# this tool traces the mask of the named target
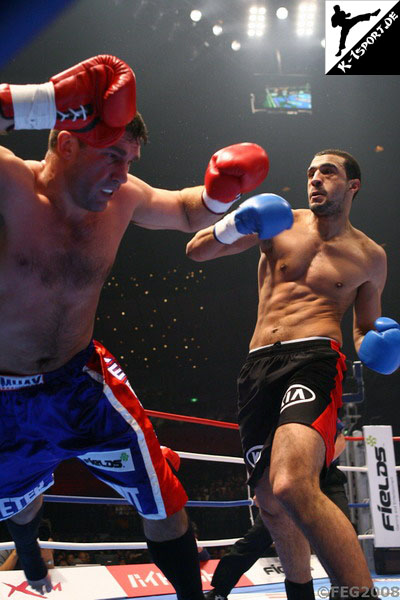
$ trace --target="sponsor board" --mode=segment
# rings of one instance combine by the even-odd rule
[[[370,494],[370,505],[375,536],[374,543],[375,547],[400,547],[400,512],[399,497],[393,442],[392,426],[363,426],[366,452],[366,462],[368,469],[368,478]]]
[[[281,563],[279,558],[276,557],[260,558],[246,573],[246,577],[250,580],[252,585],[257,585],[277,583],[284,581],[285,577]],[[327,574],[319,562],[316,556],[311,556],[311,572],[314,579],[327,577]]]
[[[37,598],[53,600],[103,600],[155,596],[174,593],[174,589],[155,564],[143,564],[108,566],[89,566],[57,568],[49,571],[55,588],[50,593],[40,594],[32,590],[28,585],[22,571],[0,571],[0,598],[6,598],[12,595],[13,600],[22,600],[26,598]],[[241,577],[235,587],[242,587],[279,582],[284,582],[283,570],[278,558],[260,558],[251,569]],[[204,591],[211,589],[211,580],[219,560],[209,560],[201,564],[201,576]],[[312,573],[314,578],[325,577],[326,574],[314,555],[311,560]]]
[[[41,594],[33,590],[28,584],[22,571],[8,571],[0,572],[0,599],[11,597],[14,600],[33,600],[34,598],[54,600],[96,600],[105,599],[110,600],[126,597],[124,591],[106,567],[99,566],[56,568],[49,571],[54,588],[50,593]]]

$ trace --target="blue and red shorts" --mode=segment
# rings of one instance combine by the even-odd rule
[[[0,375],[0,520],[6,519],[20,511],[54,483],[53,471],[62,460],[78,457],[95,476],[112,487],[135,507],[142,516],[149,519],[162,519],[179,511],[187,503],[187,495],[165,459],[155,432],[126,376],[114,357],[99,342],[94,342],[61,368],[49,373],[25,376]]]

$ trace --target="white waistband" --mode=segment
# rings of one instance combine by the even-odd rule
[[[27,387],[38,385],[44,383],[44,378],[43,374],[38,374],[26,376],[0,375],[0,391],[15,390]]]
[[[326,340],[338,343],[337,341],[329,337],[313,336],[314,337],[300,338],[291,340],[283,341],[279,341],[274,343],[259,347],[249,350],[249,354],[250,353],[263,349],[272,347],[276,345],[277,344],[281,345],[285,344],[289,344],[306,341],[319,340]]]

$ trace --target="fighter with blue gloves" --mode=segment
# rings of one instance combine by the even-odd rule
[[[356,350],[366,366],[380,373],[390,374],[400,366],[400,326],[394,319],[381,316],[381,297],[386,278],[386,255],[382,247],[353,226],[349,219],[352,203],[361,186],[361,172],[357,161],[346,151],[330,149],[316,153],[307,170],[308,209],[292,210],[287,201],[274,194],[260,194],[244,201],[237,209],[227,214],[213,226],[198,232],[187,246],[187,255],[198,262],[239,253],[258,244],[260,251],[258,274],[259,300],[256,326],[250,344],[250,351],[238,377],[238,419],[243,450],[250,484],[254,487],[263,520],[271,533],[286,575],[285,583],[288,600],[314,600],[314,594],[310,569],[310,546],[315,549],[325,568],[339,585],[352,590],[353,597],[374,596],[372,579],[351,523],[322,493],[319,486],[319,474],[333,459],[337,413],[342,404],[342,382],[346,365],[342,350],[341,321],[348,308],[354,306],[353,338]]]

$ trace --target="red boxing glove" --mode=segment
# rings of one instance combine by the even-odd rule
[[[14,119],[14,129],[40,129],[47,128],[64,129],[72,132],[84,142],[96,147],[104,147],[115,143],[124,133],[126,124],[132,120],[136,112],[136,90],[134,73],[126,63],[113,56],[102,55],[88,59],[51,78],[49,83],[38,85],[17,86],[5,84],[0,87],[0,110],[5,118]]]
[[[269,170],[269,159],[263,148],[256,144],[250,143],[240,143],[221,149],[212,156],[205,175],[205,193],[203,193],[203,200],[207,208],[213,212],[220,214],[226,211],[239,195],[254,190],[266,177]]]

